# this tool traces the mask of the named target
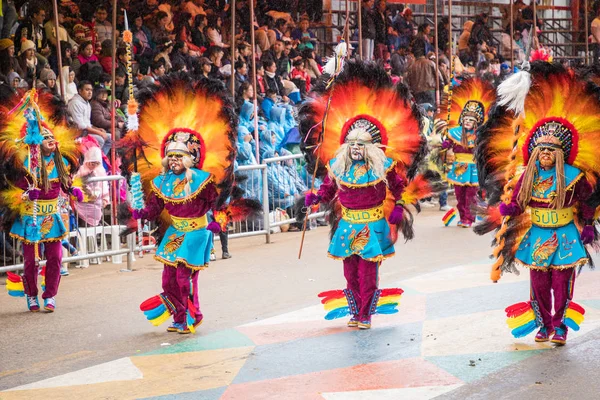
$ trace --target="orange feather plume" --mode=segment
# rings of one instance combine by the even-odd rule
[[[415,155],[421,148],[422,140],[420,133],[419,121],[414,117],[410,106],[394,88],[381,88],[377,90],[365,85],[356,79],[344,84],[335,85],[334,89],[311,103],[314,113],[312,117],[314,121],[322,121],[325,116],[328,101],[331,100],[320,147],[312,148],[313,153],[319,156],[319,162],[326,165],[334,156],[336,152],[344,141],[344,128],[350,119],[357,116],[365,115],[378,122],[385,132],[382,136],[382,143],[387,156],[405,166],[411,165]],[[318,124],[313,129],[307,143],[317,143],[316,137],[322,133]]]
[[[465,106],[469,100],[475,100],[483,104],[484,108],[484,117],[486,119],[490,108],[496,99],[496,93],[494,88],[489,82],[478,79],[466,79],[458,86],[453,88],[453,92],[451,102],[450,116],[448,125],[450,128],[458,126],[460,116]],[[447,110],[447,102],[447,98],[440,108],[440,110]],[[437,117],[444,119],[447,117],[446,111]]]

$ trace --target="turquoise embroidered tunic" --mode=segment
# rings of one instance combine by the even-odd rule
[[[60,210],[58,206],[58,199],[61,189],[61,185],[59,179],[59,175],[54,162],[54,154],[44,157],[50,185],[50,189],[46,192],[42,189],[38,200],[34,202],[25,199],[20,217],[16,219],[11,228],[10,236],[29,244],[40,242],[60,241],[67,235],[68,231],[60,215]],[[16,185],[26,190],[29,184],[29,180],[25,177]],[[24,165],[26,170],[28,170],[30,160],[26,159]],[[67,160],[63,157],[64,164],[68,168],[69,164]],[[33,211],[34,205],[36,208],[36,217],[33,216]],[[38,170],[38,181],[42,180]]]
[[[588,262],[588,257],[580,238],[580,233],[573,220],[573,206],[578,200],[576,185],[584,177],[580,170],[570,165],[564,166],[566,194],[565,207],[561,210],[555,210],[548,208],[556,194],[556,168],[545,170],[540,168],[538,162],[532,190],[532,196],[529,206],[531,214],[532,226],[523,238],[515,255],[516,260],[526,267],[539,270],[572,268],[584,265]]]
[[[478,179],[477,166],[473,158],[473,148],[475,145],[475,135],[468,135],[468,148],[464,148],[461,143],[462,135],[462,127],[460,126],[448,130],[448,138],[444,145],[445,148],[452,148],[456,158],[452,165],[451,169],[447,176],[448,181],[456,185],[467,186],[478,186]]]

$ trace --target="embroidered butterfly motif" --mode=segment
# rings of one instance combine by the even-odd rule
[[[186,185],[188,181],[187,178],[184,178],[184,179],[180,181],[178,178],[174,183],[173,188],[173,194],[176,196],[178,196],[184,192],[185,186]]]
[[[182,235],[178,237],[176,234],[172,234],[174,235],[169,236],[169,242],[166,243],[164,248],[166,253],[169,254],[173,253],[178,250],[181,246],[183,242],[185,235],[185,234]]]
[[[350,235],[349,234],[349,239],[351,239],[350,245],[350,249],[354,252],[359,252],[363,250],[369,242],[370,234],[370,230],[368,225],[364,225],[366,226],[356,235],[356,230],[353,229]]]
[[[538,238],[535,244],[533,249],[532,258],[536,264],[541,265],[545,264],[548,260],[554,253],[558,247],[558,240],[555,232],[551,237],[541,244],[540,243],[542,238]]]
[[[555,177],[551,176],[549,178],[543,179],[540,177],[536,178],[533,185],[533,195],[536,197],[542,197],[552,186],[554,182],[554,178]]]
[[[55,164],[54,159],[51,159],[46,165],[46,170],[47,174],[51,174],[55,166]]]
[[[50,215],[45,217],[40,227],[40,232],[43,237],[45,237],[51,230],[53,226],[54,222],[54,217]]]
[[[457,163],[454,168],[454,174],[457,176],[463,175],[467,170],[468,166],[468,164],[464,163]]]
[[[356,166],[354,169],[353,174],[354,178],[358,180],[359,179],[363,176],[367,174],[368,170],[366,164],[361,164],[363,165]]]

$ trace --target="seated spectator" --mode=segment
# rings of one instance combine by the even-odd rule
[[[112,40],[104,40],[101,44],[101,51],[98,58],[99,62],[103,69],[104,73],[111,73],[112,71],[113,58],[112,57]]]
[[[145,74],[151,63],[155,46],[155,42],[154,42],[149,28],[144,25],[144,21],[141,15],[134,15],[134,23],[131,29],[133,37],[133,41],[135,56],[136,60],[140,63],[140,70]]]
[[[166,73],[169,73],[172,67],[170,56],[174,46],[173,42],[169,38],[165,38],[158,42],[157,48],[158,52],[154,57],[154,61],[162,61],[164,65]]]
[[[191,31],[192,37],[192,41],[194,45],[201,49],[204,48],[204,52],[210,45],[210,42],[205,33],[205,29],[207,25],[207,19],[205,15],[199,14],[194,18],[194,22],[192,32]]]
[[[190,51],[187,43],[182,41],[178,41],[174,46],[171,56],[170,55],[172,66],[173,64],[173,70],[177,71],[182,69],[184,66],[186,71],[191,70],[192,61],[192,57],[190,55]],[[178,68],[174,68],[177,63]]]
[[[201,78],[206,79],[211,79],[212,63],[209,59],[205,57],[201,57],[199,60],[198,64],[200,71],[199,69],[199,74]]]
[[[72,67],[77,76],[82,66],[88,63],[93,63],[97,65],[100,65],[98,57],[94,53],[94,48],[92,42],[87,41],[81,44],[79,48],[79,52],[78,56],[74,59],[73,58]]]
[[[259,63],[257,64],[256,65],[256,72],[257,90],[257,94],[261,99],[265,97],[266,90],[268,89],[264,78],[265,76],[265,70],[263,64]]]
[[[69,102],[67,108],[75,126],[82,132],[82,136],[88,135],[95,139],[99,146],[106,155],[111,147],[112,143],[109,135],[103,128],[94,127],[91,123],[91,109],[90,100],[92,99],[93,89],[91,82],[87,81],[80,81],[78,85],[78,92]]]
[[[91,102],[91,124],[96,127],[100,128],[107,132],[111,132],[111,109],[108,100],[109,94],[109,90],[104,87],[97,87],[94,91],[93,98]],[[122,136],[122,131],[124,128],[124,120],[121,116],[116,116],[115,136],[118,141]]]
[[[308,18],[302,18],[300,22],[298,27],[292,31],[291,37],[294,41],[297,47],[298,51],[302,51],[305,49],[309,49],[314,50],[316,41],[316,37],[314,33],[309,30],[309,22]]]
[[[254,130],[254,106],[250,101],[245,100],[242,105],[240,112],[240,123],[238,127],[238,138],[237,145],[238,151],[237,160],[239,165],[257,165],[255,153],[255,142],[253,134]],[[239,171],[238,174],[248,177],[246,181],[242,183],[242,188],[246,191],[245,195],[250,198],[262,199],[262,174],[258,171]],[[251,92],[253,87],[246,82],[242,87]]]
[[[129,84],[127,81],[127,74],[125,70],[119,67],[115,73],[115,81],[114,94],[113,99],[120,102],[120,109],[124,112],[126,112],[127,104],[129,100]]]
[[[7,83],[14,93],[18,93],[17,92],[21,84],[21,78],[15,71],[11,72],[7,75]]]
[[[61,76],[63,88],[63,96],[64,102],[68,104],[71,99],[77,94],[77,86],[75,82],[75,73],[70,66],[63,67],[63,72]]]
[[[16,72],[20,77],[23,73],[19,62],[15,56],[15,47],[13,41],[9,39],[0,39],[0,74],[7,76],[11,72]]]
[[[292,70],[290,74],[290,78],[296,85],[300,89],[301,93],[305,96],[310,92],[311,86],[311,80],[309,75],[305,68],[305,64],[304,60],[296,60],[293,64],[294,68]]]
[[[234,79],[235,91],[238,92],[241,86],[244,82],[248,81],[248,75],[247,77],[248,69],[246,62],[242,61],[236,61],[235,64],[235,74]]]
[[[111,23],[107,20],[108,14],[107,6],[101,5],[96,8],[94,29],[96,33],[97,43],[102,43],[106,40],[112,40],[112,35],[113,29]]]
[[[419,25],[417,34],[415,40],[421,40],[425,45],[425,54],[427,54],[434,51],[434,47],[431,43],[430,35],[431,33],[431,27],[428,23],[424,23],[420,25]]]
[[[166,71],[165,66],[163,61],[159,61],[154,61],[151,67],[151,76],[154,80],[156,83],[163,76],[165,75]]]
[[[65,11],[59,8],[58,15],[59,28],[58,31],[58,39],[57,39],[56,30],[54,24],[54,18],[49,19],[44,26],[45,33],[52,50],[52,53],[56,54],[57,40],[61,41],[61,47],[63,41],[72,44],[77,44],[69,35],[69,34],[63,25],[64,21],[64,17]]]
[[[103,210],[110,202],[110,195],[109,186],[107,181],[95,182],[86,182],[87,179],[94,177],[103,177],[107,176],[106,172],[102,165],[102,151],[97,147],[91,147],[85,154],[83,163],[74,177],[84,178],[84,184],[82,188],[84,195],[84,201],[75,203],[75,208],[81,221],[87,226],[98,226],[103,216]]]
[[[52,69],[45,68],[41,71],[37,86],[38,90],[52,94],[54,96],[59,97],[59,93],[56,80],[56,75]]]
[[[189,55],[193,57],[198,57],[201,53],[200,47],[196,46],[193,42],[192,33],[193,30],[192,25],[194,21],[190,13],[182,13],[179,17],[179,22],[175,30],[176,34],[176,39],[178,42],[182,42],[186,43],[189,51]]]
[[[263,64],[265,71],[265,81],[267,88],[272,90],[275,94],[283,99],[287,99],[285,95],[283,83],[280,76],[277,75],[277,67],[274,61],[268,58]]]
[[[206,53],[207,56],[211,62],[211,70],[210,77],[214,79],[223,79],[223,76],[220,69],[224,66],[222,61],[224,54],[224,49],[218,46],[211,46]]]
[[[268,52],[264,53],[262,57],[263,61],[269,59],[273,60],[276,64],[276,72],[282,79],[286,79],[288,75],[288,70],[290,65],[289,60],[284,53],[284,44],[282,40],[278,40]]]
[[[29,40],[25,40],[21,45],[21,50],[20,50],[18,59],[23,75],[20,76],[27,81],[30,86],[36,77],[38,72],[38,60],[35,54],[35,46],[33,42]]]
[[[61,41],[60,46],[61,44],[61,59],[63,68],[67,67],[67,68],[71,66],[72,62],[72,51],[73,47],[70,43],[65,41]],[[57,73],[58,71],[58,56],[54,51],[48,58],[49,66]]]
[[[231,45],[223,43],[221,34],[222,20],[221,16],[217,14],[211,14],[208,18],[207,28],[206,31],[206,35],[212,47],[213,46],[218,46],[222,48],[229,48]]]
[[[469,41],[474,23],[474,21],[467,20],[463,25],[463,31],[460,36],[458,40],[458,48],[459,56],[464,64],[468,56],[469,52]]]
[[[250,65],[251,61],[252,53],[251,45],[249,43],[243,42],[244,43],[239,43],[237,47],[237,60],[246,62],[247,65]]]
[[[38,61],[42,64],[46,64],[46,59],[50,54],[51,52],[43,25],[46,18],[46,12],[44,7],[39,4],[32,4],[28,10],[28,18],[20,24],[15,33],[15,51],[22,52],[22,44],[29,40],[33,44],[33,48],[38,57]]]
[[[153,21],[151,32],[152,39],[156,43],[163,43],[166,41],[171,40],[171,33],[166,29],[169,22],[169,18],[168,14],[162,11],[160,11],[155,14]]]
[[[315,54],[314,50],[306,49],[302,53],[302,57],[305,63],[305,68],[309,75],[311,79],[311,83],[315,83],[321,77],[322,73],[322,68],[317,62],[315,58]]]
[[[415,29],[413,13],[410,8],[406,7],[400,15],[399,13],[394,22],[394,27],[398,35],[398,47],[403,46],[407,47],[412,43],[415,32]]]

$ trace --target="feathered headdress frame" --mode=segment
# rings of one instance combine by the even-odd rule
[[[27,127],[28,122],[25,113],[15,109],[23,98],[16,94],[0,107],[0,159],[5,164],[7,173],[12,170],[16,173],[20,173],[24,167],[24,163],[29,153],[29,147],[23,140]],[[50,94],[37,92],[35,100],[40,114],[42,131],[47,130],[51,132],[57,142],[60,153],[69,161],[71,173],[75,172],[79,162],[80,154],[76,140],[79,131],[68,127],[66,116],[66,104]]]
[[[221,82],[212,80],[195,80],[186,75],[180,74],[160,79],[160,85],[149,87],[139,93],[138,100],[140,104],[139,127],[137,134],[130,134],[120,141],[119,148],[125,152],[124,159],[125,168],[131,172],[134,167],[133,159],[137,157],[137,164],[143,186],[147,191],[149,182],[161,172],[165,148],[170,142],[177,141],[185,143],[198,168],[214,175],[220,193],[218,204],[222,204],[228,197],[233,181],[233,165],[236,154],[236,137],[237,117],[233,103],[227,95],[227,91]]]
[[[478,166],[480,186],[487,189],[490,203],[494,204],[499,203],[503,188],[507,182],[505,172],[509,167],[514,169],[527,164],[529,156],[541,137],[550,135],[555,136],[560,140],[565,156],[565,162],[582,170],[593,185],[600,176],[600,167],[597,162],[597,150],[600,145],[600,92],[596,86],[558,64],[536,62],[531,65],[531,85],[523,104],[523,112],[518,117],[515,111],[509,109],[510,105],[495,104],[492,108],[488,119],[478,132],[475,154]]]
[[[492,105],[496,99],[496,93],[494,87],[487,81],[476,78],[468,78],[463,80],[461,84],[453,89],[448,125],[450,128],[462,125],[464,116],[468,115],[476,118],[478,126],[482,124],[487,116]],[[447,102],[450,100],[447,98],[440,108],[440,110],[448,110]],[[446,119],[447,115],[446,112],[442,112],[437,118]]]
[[[421,115],[416,105],[411,103],[408,89],[402,83],[395,87],[381,66],[359,62],[348,62],[343,70],[337,77],[335,84],[328,91],[324,82],[320,83],[311,94],[311,99],[302,106],[299,113],[302,139],[301,146],[308,163],[308,168],[312,173],[318,157],[319,169],[316,174],[323,177],[326,173],[325,165],[332,159],[349,132],[358,127],[364,128],[373,136],[373,142],[380,145],[388,157],[398,162],[399,168],[403,169],[409,179],[414,177],[418,166],[426,153],[426,141],[421,132]]]

